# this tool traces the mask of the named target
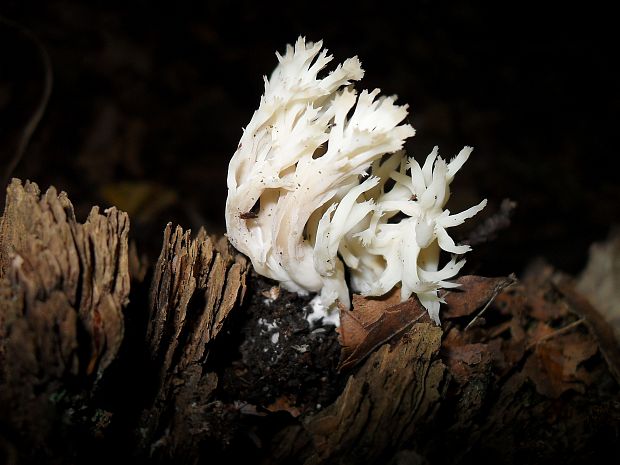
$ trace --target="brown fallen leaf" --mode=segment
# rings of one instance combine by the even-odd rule
[[[542,322],[540,322],[529,332],[528,337],[532,342],[529,343],[527,347],[528,350],[544,342],[549,339],[556,337],[564,333],[571,331],[578,326],[585,323],[585,319],[581,318],[558,329],[555,329],[548,325]]]
[[[557,398],[568,390],[574,390],[583,393],[591,381],[591,374],[581,364],[592,357],[599,350],[594,338],[589,334],[575,331],[571,333],[563,333],[556,337],[547,339],[536,345],[532,354],[526,361],[523,371],[534,383],[538,392],[543,395],[552,398]]]
[[[281,396],[276,399],[273,403],[265,407],[268,411],[273,412],[287,411],[294,419],[300,416],[301,412],[295,405],[294,399],[287,396]]]
[[[442,318],[451,319],[470,315],[493,299],[496,296],[505,288],[515,282],[516,278],[512,275],[508,277],[491,278],[469,275],[460,277],[456,280],[461,286],[447,292],[443,296],[447,305],[443,310],[441,314]]]
[[[538,258],[529,265],[520,281],[527,290],[527,301],[524,306],[523,310],[530,316],[536,320],[544,322],[555,320],[562,320],[570,314],[567,303],[556,294],[550,284],[557,273],[557,270],[542,258]]]
[[[530,342],[529,341],[528,347],[532,347],[541,342],[554,335],[557,330],[546,323],[541,321],[536,323],[528,332],[527,336]]]
[[[572,311],[585,320],[586,324],[594,336],[603,356],[607,362],[610,372],[620,384],[620,347],[615,337],[614,328],[588,300],[575,289],[575,285],[570,277],[563,275],[558,275],[552,282],[553,286],[563,295],[568,302]]]
[[[364,310],[358,313],[355,307],[351,310],[340,309],[340,329],[342,349],[341,354],[341,359],[338,369],[341,371],[350,369],[362,361],[377,348],[399,335],[412,326],[415,322],[430,322],[427,311],[415,297],[396,305],[391,305],[392,301],[388,298],[384,303],[385,307],[381,313],[380,308],[371,303],[367,308],[368,312],[364,317]],[[370,312],[374,316],[371,318],[367,317]],[[378,319],[373,318],[379,313]],[[356,302],[360,305],[360,298]]]
[[[338,329],[340,346],[342,346],[341,357],[342,360],[348,358],[355,349],[357,347],[364,341],[368,334],[368,329],[365,328],[361,320],[353,311],[339,308],[340,316],[340,326]]]
[[[459,384],[464,384],[474,378],[474,374],[478,375],[480,373],[488,370],[491,362],[491,355],[486,344],[481,343],[460,345],[446,346],[444,342],[444,355],[443,360],[449,368],[451,373]]]
[[[364,297],[360,295],[353,295],[352,304],[356,314],[358,315],[363,325],[367,327],[376,322],[387,309],[400,303],[400,291],[398,288],[394,288],[388,293],[379,297]]]
[[[355,311],[347,311],[341,308],[340,313],[341,324],[338,330],[340,337],[340,342],[344,349],[348,348],[351,350],[361,344],[368,334],[370,325],[376,322],[387,309],[400,302],[400,293],[398,289],[394,289],[387,294],[378,298],[372,297],[365,297],[355,294],[352,299],[352,306]]]

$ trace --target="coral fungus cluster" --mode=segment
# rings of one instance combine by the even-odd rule
[[[466,146],[450,163],[443,160],[435,147],[422,166],[402,151],[405,140],[415,134],[414,128],[403,122],[407,115],[407,106],[395,104],[395,97],[379,96],[379,90],[357,92],[352,83],[361,79],[364,73],[357,57],[350,58],[322,77],[320,73],[332,59],[320,42],[310,43],[299,37],[294,47],[289,45],[270,78],[265,78],[265,91],[229,165],[226,213],[227,234],[231,243],[250,258],[257,273],[278,280],[287,289],[301,293],[318,292],[323,305],[330,306],[337,301],[347,309],[350,305],[349,289],[345,277],[345,265],[349,271],[352,290],[368,296],[380,296],[399,285],[402,301],[415,293],[435,321],[439,322],[439,289],[455,286],[447,280],[456,275],[465,262],[457,257],[470,249],[465,245],[456,245],[446,229],[460,224],[484,208],[486,201],[453,216],[444,207],[450,195],[449,187],[456,173],[468,159],[472,149]],[[440,268],[440,249],[454,255]]]

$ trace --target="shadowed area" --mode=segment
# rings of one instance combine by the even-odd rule
[[[247,2],[233,6],[221,1],[160,7],[147,2],[107,2],[97,5],[58,0],[43,3],[9,1],[0,6],[0,14],[30,30],[44,46],[52,62],[55,83],[48,109],[13,175],[69,191],[76,204],[76,214],[84,216],[92,204],[115,205],[131,213],[132,233],[155,257],[165,222],[172,219],[194,229],[203,224],[212,232],[223,231],[226,166],[262,92],[262,76],[271,72],[276,62],[274,54],[303,34],[310,40],[322,40],[339,61],[357,53],[367,73],[359,88],[379,88],[411,106],[410,122],[418,131],[407,149],[421,161],[436,143],[444,157],[453,157],[464,144],[476,147],[467,167],[456,181],[450,207],[455,211],[479,198],[489,198],[486,216],[498,210],[502,199],[509,197],[519,203],[512,226],[491,245],[479,245],[469,259],[471,268],[489,274],[520,272],[532,255],[543,255],[560,268],[574,272],[584,267],[588,244],[606,236],[612,219],[620,217],[620,188],[616,178],[612,135],[617,125],[618,71],[602,12],[508,10],[478,5],[435,5],[431,2],[412,2],[404,9],[378,8],[374,2],[356,2],[355,7],[322,9],[291,4],[269,11],[264,5]],[[7,38],[0,47],[2,119],[11,121],[17,100],[23,113],[31,96],[14,82],[42,82],[32,48],[2,32]],[[15,60],[35,62],[17,75],[5,71],[14,68]],[[596,32],[584,33],[593,24]]]

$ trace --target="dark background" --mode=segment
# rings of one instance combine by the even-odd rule
[[[0,15],[32,31],[51,58],[54,77],[52,96],[43,119],[13,175],[67,191],[82,219],[93,205],[116,205],[130,212],[134,237],[142,249],[156,254],[166,221],[180,222],[185,228],[206,225],[210,232],[223,232],[226,165],[262,94],[262,75],[269,74],[276,64],[275,54],[302,34],[312,41],[321,39],[339,62],[357,53],[367,73],[359,88],[379,87],[387,94],[398,94],[400,102],[410,104],[410,122],[418,131],[406,148],[421,161],[436,143],[445,157],[452,157],[464,144],[476,147],[472,157],[455,181],[451,205],[456,210],[488,197],[487,215],[494,212],[503,198],[510,197],[519,203],[512,227],[492,243],[478,246],[469,260],[479,273],[491,275],[519,272],[535,257],[541,255],[563,270],[576,273],[584,266],[590,242],[603,239],[620,215],[620,186],[616,166],[619,96],[616,40],[611,13],[589,5],[568,11],[566,6],[549,11],[521,3],[493,6],[471,3],[414,2],[399,8],[384,2],[350,2],[345,6],[304,2],[279,5],[257,2],[227,2],[175,3],[159,6],[147,1],[78,2],[55,0],[45,2],[1,1]],[[5,24],[0,49],[0,151],[9,152],[24,116],[31,112],[44,78],[33,47]]]

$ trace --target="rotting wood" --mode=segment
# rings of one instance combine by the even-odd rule
[[[613,441],[594,448],[591,444],[599,444],[598,438],[611,435],[620,420],[618,385],[613,382],[614,366],[598,354],[605,354],[605,340],[599,340],[597,333],[579,324],[570,310],[573,302],[553,292],[557,275],[552,269],[543,267],[532,271],[522,283],[510,278],[463,277],[463,289],[446,300],[444,331],[427,323],[415,323],[405,336],[382,346],[368,357],[357,373],[351,376],[344,391],[334,403],[313,417],[305,417],[300,424],[285,428],[274,438],[270,459],[279,463],[288,463],[294,456],[297,463],[384,463],[402,456],[410,456],[427,463],[483,463],[491,459],[498,463],[540,463],[563,456],[567,461],[590,448],[592,456],[600,457],[614,449]],[[342,349],[348,353],[362,345],[368,333],[359,330],[367,312],[371,322],[381,320],[381,302],[371,300],[366,311],[364,299],[357,297],[351,314],[355,315],[356,305],[363,310],[355,320],[343,319],[348,345]],[[469,316],[485,305],[493,294],[498,294],[480,325],[467,328]],[[382,312],[391,313],[401,306],[386,298]],[[560,449],[567,441],[577,446],[570,452]],[[416,402],[420,391],[424,401]]]
[[[230,249],[224,239],[166,226],[160,257],[150,275],[150,295],[142,285],[127,305],[129,289],[127,215],[111,208],[102,214],[95,207],[84,224],[77,223],[67,196],[52,189],[42,196],[35,184],[14,181],[8,192],[8,204],[0,226],[0,413],[10,435],[0,430],[0,457],[63,459],[71,456],[91,460],[91,447],[98,444],[99,464],[126,457],[128,444],[134,457],[153,463],[185,463],[259,454],[268,463],[394,463],[405,457],[432,463],[547,463],[550,459],[599,458],[617,448],[620,407],[612,338],[601,338],[606,323],[595,319],[597,309],[582,302],[571,280],[558,281],[556,271],[546,265],[533,269],[518,283],[511,278],[462,277],[462,291],[446,294],[442,328],[432,325],[416,302],[354,297],[354,309],[342,320],[342,341],[348,358],[358,350],[342,380],[345,387],[332,404],[312,411],[299,410],[292,399],[277,399],[282,406],[271,409],[248,403],[234,391],[222,395],[224,374],[236,375],[210,362],[230,359],[231,345],[219,345],[219,336],[232,330],[246,290],[247,260]],[[130,400],[103,405],[97,397],[98,389]],[[469,320],[496,295],[482,318],[466,331]],[[118,351],[130,316],[135,318],[130,340]],[[272,294],[270,305],[279,305],[283,290]],[[296,304],[290,308],[282,304],[281,311],[301,311]],[[138,380],[124,377],[134,372],[146,378]],[[247,450],[237,449],[240,435]],[[572,444],[571,451],[562,451],[562,444]],[[52,432],[61,441],[49,441]]]
[[[207,235],[201,228],[195,238],[178,226],[173,229],[169,223],[165,229],[163,246],[155,268],[150,294],[150,311],[146,339],[152,360],[158,371],[158,385],[152,405],[143,412],[140,426],[145,446],[151,450],[154,456],[194,456],[199,449],[199,444],[209,437],[209,428],[205,423],[208,408],[212,403],[211,394],[217,386],[217,374],[203,371],[203,366],[209,350],[209,344],[219,333],[229,312],[243,300],[246,289],[247,259],[231,251],[225,239],[217,240]]]
[[[96,206],[82,225],[76,220],[72,205],[65,192],[58,194],[52,186],[42,196],[37,184],[13,180],[8,189],[6,207],[0,223],[0,407],[3,419],[7,420],[20,432],[33,454],[51,447],[48,442],[60,414],[54,407],[60,403],[71,406],[75,412],[93,390],[106,369],[117,356],[123,337],[124,322],[123,309],[128,302],[129,278],[127,259],[129,220],[126,214],[112,207],[101,214]],[[82,386],[85,390],[70,390],[75,385]]]
[[[438,357],[442,333],[440,328],[430,323],[420,323],[414,325],[392,348],[386,343],[370,356],[359,372],[350,377],[344,391],[332,405],[305,421],[305,427],[311,436],[315,452],[304,462],[309,465],[326,461],[343,464],[374,463],[387,452],[398,450],[411,441],[412,437],[431,420],[444,393],[445,386],[443,382],[446,368]]]

